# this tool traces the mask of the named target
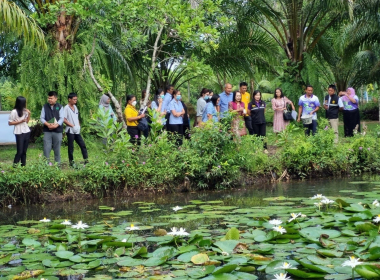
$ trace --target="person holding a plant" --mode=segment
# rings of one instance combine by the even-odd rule
[[[246,114],[245,104],[241,101],[242,97],[241,93],[238,91],[234,91],[233,94],[232,99],[233,99],[229,104],[229,111],[236,114],[233,119],[231,129],[232,127],[233,133],[237,136],[242,136],[247,134],[245,124],[243,124],[244,119],[244,115]]]
[[[295,109],[293,102],[290,100],[285,96],[284,96],[283,92],[281,88],[277,88],[276,90],[275,88],[274,98],[271,100],[272,108],[274,112],[273,129],[274,133],[278,133],[281,132],[289,125],[290,121],[284,120],[284,111],[287,110],[287,105],[291,105],[293,112]]]
[[[176,137],[176,144],[178,145],[182,145],[182,140],[184,132],[183,131],[183,120],[185,113],[181,100],[181,95],[180,91],[174,91],[173,94],[173,98],[171,102],[169,104],[170,115],[169,120],[169,131],[173,133]]]
[[[326,117],[329,121],[331,127],[334,131],[335,136],[334,143],[338,143],[338,138],[339,112],[341,110],[343,110],[343,103],[341,99],[336,93],[336,86],[334,85],[329,85],[328,90],[328,95],[325,96],[324,103],[324,107],[326,111]]]
[[[344,133],[345,137],[352,137],[354,134],[354,130],[356,129],[359,133],[360,131],[360,122],[359,103],[359,99],[355,92],[354,88],[347,88],[347,92],[340,92],[339,94],[341,97],[343,104],[344,108],[343,111]]]
[[[307,85],[305,91],[305,95],[302,95],[299,99],[299,112],[297,120],[297,122],[300,122],[301,116],[304,118],[310,116],[312,122],[308,123],[304,123],[303,125],[305,129],[305,133],[308,137],[310,135],[310,131],[312,131],[312,135],[314,136],[316,132],[317,128],[317,116],[316,112],[318,111],[320,107],[320,103],[318,97],[315,95],[313,95],[313,88],[311,85]],[[309,122],[310,120],[306,121]]]
[[[31,132],[28,126],[28,121],[29,123],[31,113],[26,107],[26,98],[22,96],[17,96],[15,104],[14,109],[11,111],[8,122],[9,125],[14,125],[14,133],[16,140],[16,144],[17,152],[14,158],[14,165],[18,164],[21,160],[21,166],[26,166],[26,155],[28,147]]]
[[[215,94],[213,94],[211,98],[211,102],[207,103],[206,109],[205,110],[203,114],[202,122],[208,122],[206,121],[211,120],[214,122],[219,122],[219,118],[218,114],[217,107],[220,101],[219,95]]]
[[[252,123],[252,128],[255,136],[260,137],[264,140],[266,136],[266,123],[265,114],[266,104],[262,99],[262,95],[260,91],[256,89],[253,93],[253,100],[248,105],[248,111],[250,115]],[[264,147],[266,154],[267,152],[267,145],[265,141],[264,142]]]
[[[45,158],[50,162],[50,152],[53,147],[55,162],[60,164],[61,160],[60,154],[60,150],[62,141],[62,137],[64,117],[64,109],[62,105],[57,102],[57,92],[51,90],[48,94],[48,102],[42,108],[40,118],[41,123],[44,125],[43,130],[44,134],[43,139],[44,146],[43,150]]]
[[[137,126],[138,126],[138,121],[146,116],[145,115],[144,113],[143,113],[139,115],[135,105],[137,104],[136,97],[133,95],[128,95],[127,98],[127,105],[124,112],[126,120],[127,120],[127,131],[130,136],[130,141],[132,144],[136,144],[140,145],[140,132]]]

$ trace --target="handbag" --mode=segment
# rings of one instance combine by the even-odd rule
[[[284,108],[285,106],[286,110],[283,111],[283,117],[285,121],[293,121],[294,119],[292,115],[292,112],[288,110],[287,109],[286,105],[285,100],[284,98]]]
[[[138,122],[137,127],[139,131],[143,132],[147,130],[149,127],[148,121],[146,117],[139,119]],[[143,114],[145,112],[146,108],[143,110],[141,109],[138,114],[139,115]]]

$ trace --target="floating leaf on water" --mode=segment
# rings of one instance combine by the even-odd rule
[[[201,253],[199,254],[197,254],[191,257],[191,262],[192,262],[197,265],[201,265],[209,261],[209,258],[207,254]]]
[[[366,279],[378,279],[380,276],[380,270],[377,266],[373,265],[365,265],[361,264],[363,265],[357,265],[355,268],[355,272],[356,272],[361,276],[362,276]]]
[[[37,247],[41,246],[41,243],[33,239],[29,238],[24,238],[22,241],[23,244],[28,247]]]
[[[73,255],[74,257],[74,253],[70,251],[59,251],[55,253],[56,256],[63,259],[68,259],[72,257]]]
[[[367,184],[371,182],[368,181],[350,181],[352,182],[348,182],[348,184]]]

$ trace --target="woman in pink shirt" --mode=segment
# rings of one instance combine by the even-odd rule
[[[232,129],[233,133],[237,136],[242,136],[247,134],[243,116],[246,114],[245,109],[245,104],[241,100],[242,97],[240,92],[238,91],[234,91],[233,94],[233,101],[229,102],[229,111],[237,113],[232,122]]]

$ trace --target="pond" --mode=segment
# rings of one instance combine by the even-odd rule
[[[2,209],[0,213],[0,279],[26,279],[32,276],[37,279],[101,279],[252,279],[368,279],[380,277],[380,269],[374,264],[380,257],[380,240],[377,221],[380,217],[380,205],[376,201],[380,196],[380,179],[368,177],[366,178],[326,180],[268,184],[259,190],[255,188],[168,194],[156,193],[143,197],[130,198],[126,197],[28,206],[14,206]],[[312,199],[317,193],[325,196]],[[65,225],[65,220],[71,221],[73,225]]]

